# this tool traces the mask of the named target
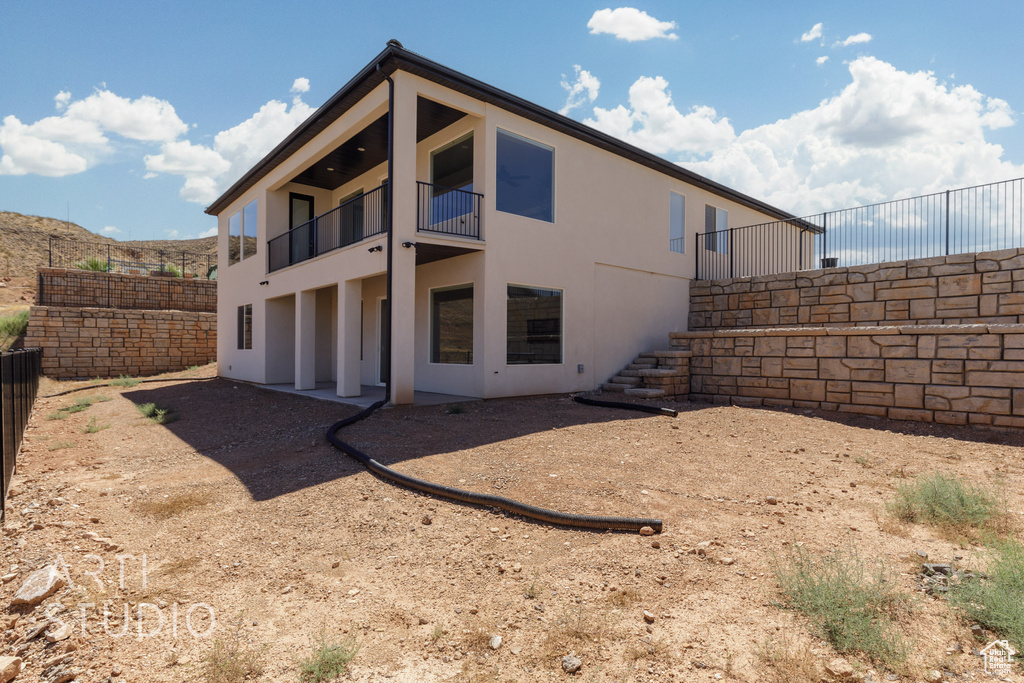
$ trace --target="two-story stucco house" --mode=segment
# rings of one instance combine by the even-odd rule
[[[411,403],[414,390],[487,398],[590,390],[601,384],[641,351],[665,347],[668,332],[685,330],[695,248],[727,252],[726,236],[697,244],[695,234],[793,216],[581,124],[419,56],[391,40],[386,49],[206,210],[219,218],[218,360],[221,376],[265,384],[292,384],[300,390],[334,382],[339,396],[360,396],[361,387],[390,381],[392,403]]]

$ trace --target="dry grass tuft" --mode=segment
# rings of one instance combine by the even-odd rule
[[[137,507],[142,514],[160,520],[164,520],[181,515],[197,509],[211,502],[208,497],[196,492],[188,492],[152,500],[145,500],[138,503]]]
[[[765,683],[817,683],[823,678],[817,658],[808,646],[795,643],[785,635],[777,641],[769,640],[761,644],[756,653],[763,666],[761,680]]]

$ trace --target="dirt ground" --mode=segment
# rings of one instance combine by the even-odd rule
[[[386,409],[343,432],[343,438],[397,470],[433,481],[570,512],[663,518],[664,533],[651,537],[550,527],[509,515],[423,496],[380,481],[324,442],[325,427],[356,409],[218,379],[212,366],[186,372],[184,381],[100,388],[38,401],[22,450],[4,535],[0,573],[17,575],[0,587],[5,654],[20,650],[28,662],[18,680],[35,681],[57,656],[81,670],[78,681],[101,681],[119,669],[119,681],[202,681],[202,664],[215,639],[262,651],[268,681],[294,681],[313,635],[359,643],[347,677],[357,681],[622,681],[779,680],[763,654],[785,651],[825,663],[836,656],[799,615],[781,608],[772,564],[798,544],[814,554],[843,548],[890,566],[913,601],[899,627],[914,645],[908,669],[900,674],[872,670],[869,662],[849,657],[860,679],[918,681],[937,668],[947,680],[983,680],[982,661],[970,652],[984,646],[941,600],[921,592],[919,550],[933,561],[973,560],[981,549],[947,541],[925,526],[902,527],[888,518],[883,506],[906,477],[945,470],[1004,490],[1015,519],[1024,513],[1021,489],[1023,435],[802,411],[773,411],[680,402],[678,419],[580,405],[563,396],[464,403],[461,412],[444,406]],[[11,598],[28,572],[55,561],[66,570],[70,584],[33,609],[11,606]],[[73,625],[75,635],[50,645],[43,637],[23,639],[48,613]],[[176,410],[178,420],[162,426],[143,418],[133,404],[151,403]],[[45,419],[78,398],[110,397],[64,419]],[[583,664],[573,677],[562,672],[561,658],[573,653]],[[46,381],[43,395],[65,387]],[[118,617],[104,622],[102,604]]]

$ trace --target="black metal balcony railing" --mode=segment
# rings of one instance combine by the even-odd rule
[[[697,234],[695,244],[696,278],[704,280],[774,274],[792,271],[864,264],[1024,247],[1024,182],[1023,178],[829,212],[798,218]]]
[[[418,182],[417,230],[423,232],[431,232],[480,239],[480,218],[483,195],[476,193],[422,182]]]
[[[283,234],[268,241],[268,271],[274,271],[358,242],[386,231],[387,185],[383,185],[351,199],[334,209],[294,228]]]

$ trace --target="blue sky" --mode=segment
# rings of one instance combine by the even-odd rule
[[[630,141],[677,163],[799,214],[1024,175],[1024,82],[1017,70],[1024,57],[1024,4],[1018,2],[873,2],[839,3],[650,2],[615,5],[579,2],[377,2],[63,2],[0,0],[0,210],[64,218],[120,239],[151,239],[207,235],[216,221],[202,212],[207,204],[376,55],[390,37],[433,60]]]

